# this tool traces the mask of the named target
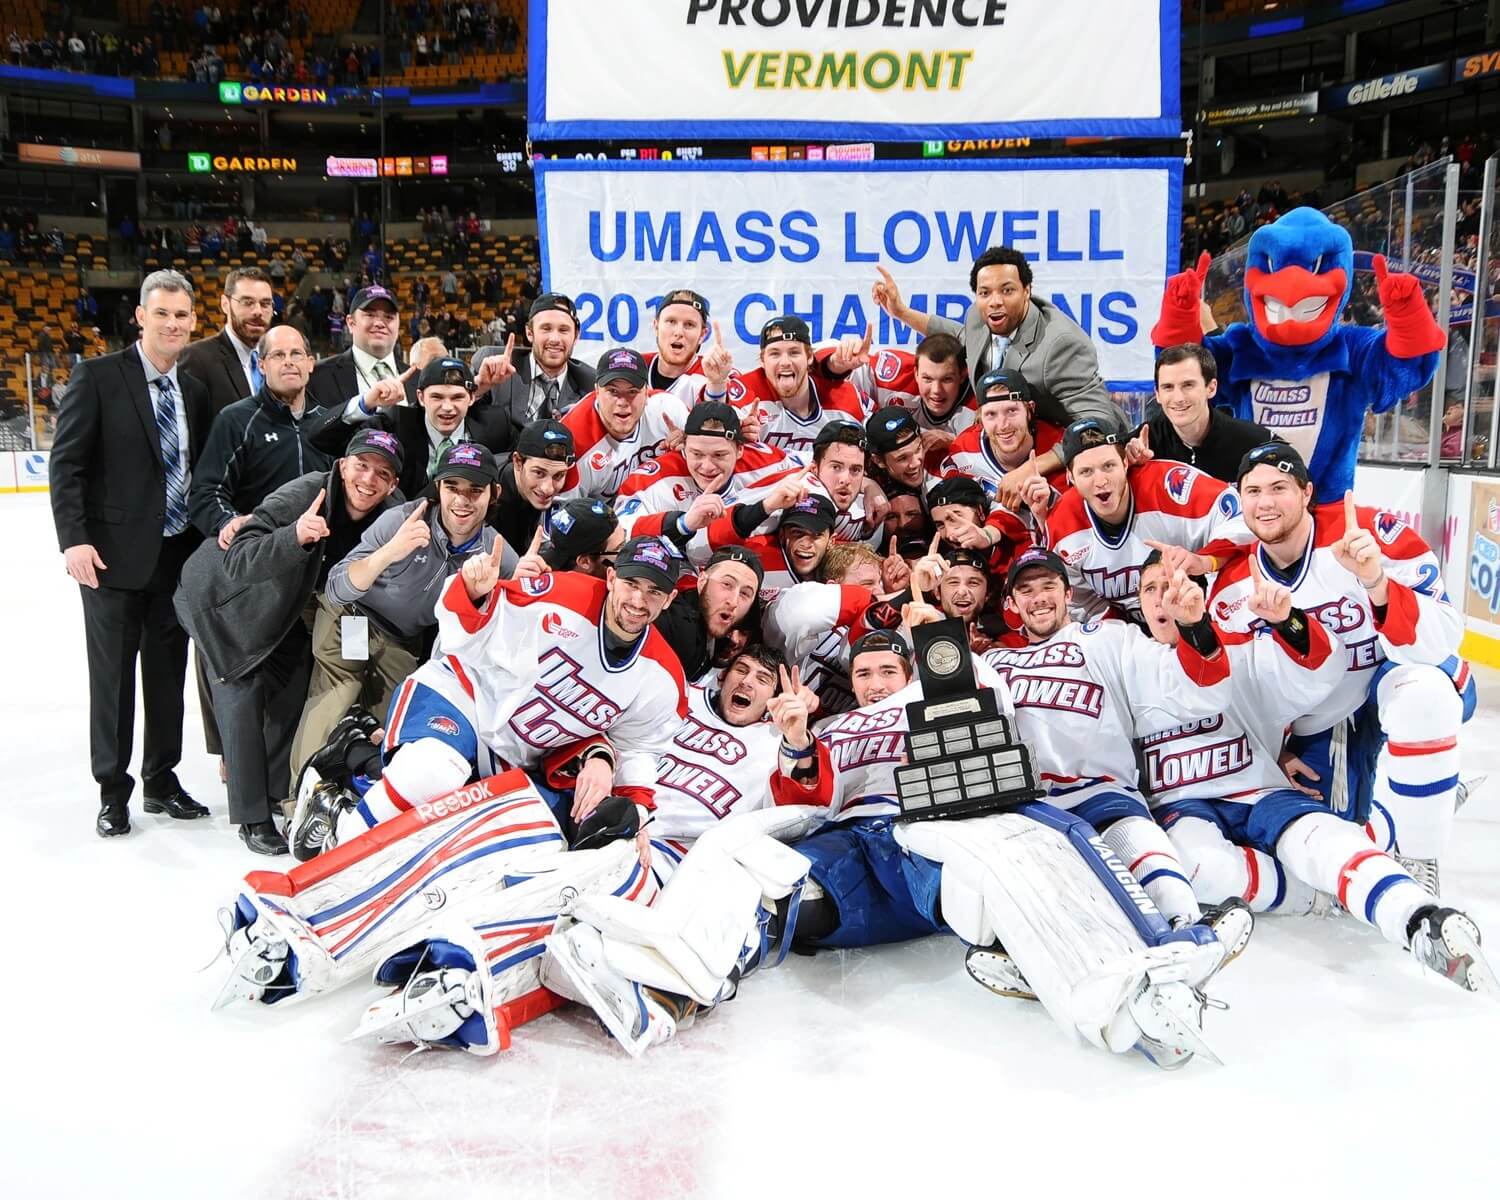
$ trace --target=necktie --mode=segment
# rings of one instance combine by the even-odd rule
[[[382,361],[375,364],[373,368],[373,373],[377,382],[394,377],[394,372]]]
[[[997,334],[992,336],[990,370],[997,370],[1002,369],[1004,364],[1004,357],[1010,341],[1009,337]]]
[[[554,380],[542,380],[542,393],[540,396],[534,387],[528,411],[528,423],[543,417],[554,417],[560,390],[560,384]]]
[[[259,361],[258,351],[252,350],[249,361],[252,394],[261,390],[264,382],[264,375]]]
[[[171,537],[184,531],[188,522],[186,498],[186,473],[182,459],[172,381],[168,376],[161,376],[156,381],[159,393],[155,413],[166,480],[166,515],[164,523],[164,534]]]
[[[428,472],[429,478],[434,472],[441,457],[454,443],[451,438],[443,437],[433,451],[430,458]]]

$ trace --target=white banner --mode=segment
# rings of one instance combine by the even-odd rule
[[[736,137],[926,139],[1025,136],[1177,136],[1181,131],[1179,93],[1179,3],[1175,0],[530,0],[529,131],[533,139]]]
[[[739,364],[747,368],[757,359],[759,330],[770,317],[794,312],[809,321],[815,342],[863,330],[873,320],[877,346],[914,346],[917,335],[876,308],[869,297],[878,262],[891,272],[912,307],[961,320],[973,298],[967,280],[973,260],[988,246],[1007,244],[1033,261],[1035,294],[1056,302],[1092,336],[1105,380],[1124,385],[1153,378],[1154,352],[1149,340],[1166,276],[1177,268],[1182,163],[1174,159],[1056,159],[993,163],[658,163],[537,161],[536,171],[544,287],[573,296],[581,323],[577,357],[591,363],[607,345],[655,346],[651,326],[659,296],[680,286],[704,293]]]

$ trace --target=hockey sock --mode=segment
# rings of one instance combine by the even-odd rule
[[[1182,920],[1197,921],[1202,915],[1189,881],[1166,833],[1153,820],[1137,816],[1126,816],[1100,832],[1104,842],[1128,867],[1169,922],[1175,924]]]
[[[1390,672],[1378,685],[1377,694],[1381,727],[1391,736],[1378,755],[1373,799],[1388,809],[1396,830],[1398,851],[1407,858],[1440,859],[1452,827],[1459,774],[1459,755],[1456,735],[1462,721],[1462,702],[1448,677],[1436,668],[1404,665]]]
[[[1287,872],[1275,858],[1259,850],[1231,842],[1214,822],[1200,818],[1183,816],[1171,824],[1168,834],[1198,899],[1203,903],[1216,904],[1232,898],[1240,898],[1255,912],[1274,912],[1287,915],[1300,915],[1312,911],[1316,898],[1315,890]]]
[[[1431,896],[1389,855],[1375,848],[1362,829],[1329,812],[1304,815],[1290,824],[1277,844],[1277,855],[1289,872],[1316,888],[1331,893],[1355,917],[1375,926],[1387,940],[1403,947],[1407,945],[1406,929],[1414,911],[1433,902]]]

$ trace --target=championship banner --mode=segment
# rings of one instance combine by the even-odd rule
[[[967,280],[973,260],[990,245],[1010,245],[1033,260],[1034,293],[1058,304],[1091,335],[1105,379],[1124,388],[1153,378],[1154,352],[1149,339],[1167,275],[1177,270],[1182,164],[1178,159],[1099,159],[848,163],[543,161],[535,163],[543,286],[574,297],[581,327],[575,356],[591,363],[606,346],[654,347],[652,321],[661,295],[688,286],[706,296],[726,342],[742,369],[758,361],[760,327],[773,316],[794,312],[809,321],[815,342],[875,328],[875,346],[913,347],[919,339],[913,330],[885,315],[869,298],[878,263],[890,271],[911,307],[961,320],[973,298]]]
[[[529,11],[529,133],[535,139],[810,138],[906,140],[1086,136],[1178,137],[1181,133],[1179,69],[1180,3],[1172,0],[532,0]]]

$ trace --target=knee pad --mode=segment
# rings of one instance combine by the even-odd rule
[[[1376,687],[1380,724],[1390,740],[1403,743],[1422,742],[1456,736],[1463,721],[1463,701],[1449,676],[1434,666],[1402,664],[1385,674]]]
[[[419,738],[399,746],[384,769],[381,782],[388,797],[399,810],[436,799],[465,784],[473,773],[473,766],[460,754],[445,742],[432,738]]]
[[[1182,817],[1171,825],[1168,834],[1196,895],[1203,903],[1216,904],[1230,898],[1243,896],[1248,886],[1245,851],[1227,839],[1217,825],[1210,821],[1193,817]]]

